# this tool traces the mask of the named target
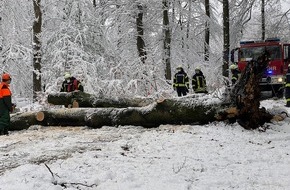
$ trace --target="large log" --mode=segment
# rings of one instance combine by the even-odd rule
[[[162,101],[156,102],[148,106],[140,108],[125,108],[113,109],[115,108],[107,109],[96,109],[91,112],[86,118],[86,125],[93,128],[97,128],[101,127],[105,125],[111,126],[118,125],[136,125],[146,127],[156,127],[162,124],[202,124],[211,122],[216,120],[215,116],[216,116],[217,111],[221,109],[222,105],[221,103],[213,102],[206,104],[205,102],[201,102],[196,99],[188,99],[166,99]]]
[[[139,107],[146,106],[154,102],[154,99],[150,98],[134,97],[136,98],[115,97],[109,98],[103,97],[99,97],[95,95],[79,91],[75,91],[77,92],[71,92],[67,93],[65,92],[55,93],[49,94],[47,99],[48,103],[55,105],[64,105],[68,107],[74,103],[72,102],[77,102],[79,107],[90,107],[94,108],[101,107],[114,107],[118,108],[131,107]]]
[[[103,126],[134,125],[149,127],[155,127],[164,124],[187,124],[208,123],[216,120],[216,113],[225,106],[219,99],[214,99],[210,96],[199,97],[198,98],[192,97],[181,98],[160,100],[143,107],[113,108],[72,108],[70,109],[66,108],[37,112],[29,112],[11,116],[11,126],[10,130],[17,130],[26,129],[32,125],[55,126],[87,126],[93,128],[99,128]],[[37,119],[36,115],[41,115]],[[26,122],[21,123],[24,119]]]
[[[10,130],[18,130],[27,129],[31,126],[33,125],[50,126],[86,126],[85,119],[87,113],[87,109],[83,108],[75,109],[62,108],[60,109],[56,109],[44,111],[33,111],[21,113],[12,114],[11,117]]]

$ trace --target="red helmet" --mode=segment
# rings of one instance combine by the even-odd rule
[[[4,73],[2,76],[2,80],[10,80],[11,78],[9,74],[8,73]]]

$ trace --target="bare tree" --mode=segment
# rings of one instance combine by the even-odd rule
[[[204,59],[205,61],[209,61],[209,49],[210,33],[209,23],[210,17],[210,4],[209,0],[205,0],[205,8],[206,16],[209,18],[206,18],[205,29],[205,35],[204,52]]]
[[[262,40],[265,40],[265,0],[261,0],[261,28],[262,32],[261,30],[262,34]]]
[[[171,40],[169,23],[168,6],[168,0],[164,0],[162,1],[163,7],[163,33],[164,55],[163,60],[165,64],[165,77],[167,80],[171,80],[171,71],[170,54],[170,48]]]
[[[143,39],[144,32],[143,23],[143,8],[142,4],[138,4],[137,6],[139,11],[137,15],[136,21],[137,29],[137,47],[139,54],[139,56],[142,62],[145,63],[146,57],[145,43]]]
[[[41,57],[42,59],[41,48],[42,44],[41,43],[42,21],[42,17],[41,4],[40,6],[41,0],[33,0],[34,13],[35,17],[33,24],[33,65],[34,69],[33,74],[33,100],[35,101],[37,97],[37,92],[40,92],[41,90]]]
[[[223,76],[228,77],[229,75],[229,73],[227,72],[229,65],[229,57],[230,39],[229,21],[229,1],[227,0],[223,0],[223,35],[224,39],[223,54]]]

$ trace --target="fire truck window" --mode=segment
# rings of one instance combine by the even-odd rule
[[[281,59],[282,56],[281,51],[279,46],[268,46],[267,49],[268,50],[270,54],[271,60],[280,59]]]
[[[285,46],[284,49],[284,59],[289,59],[290,57],[289,58],[290,54],[289,56],[290,51],[289,50],[290,46]]]
[[[282,55],[281,50],[279,46],[268,46],[266,47],[256,47],[242,48],[240,54],[241,58],[253,58],[251,59],[256,60],[267,51],[270,53],[270,56],[272,60],[279,59],[281,59]]]

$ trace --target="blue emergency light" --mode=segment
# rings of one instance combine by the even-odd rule
[[[267,70],[267,74],[272,75],[273,74],[273,70]]]

